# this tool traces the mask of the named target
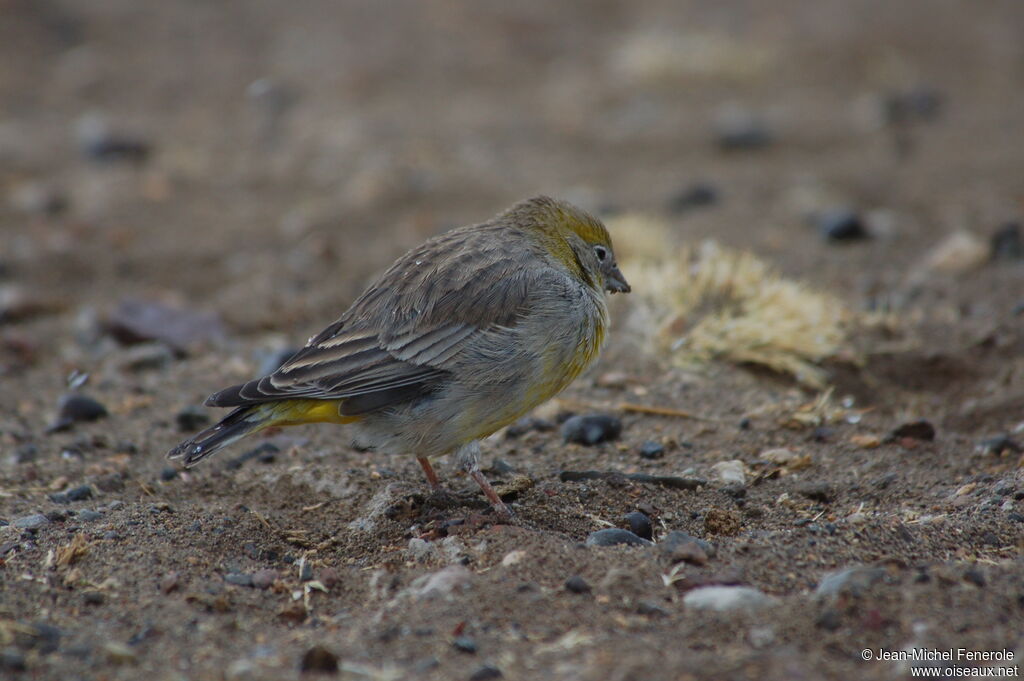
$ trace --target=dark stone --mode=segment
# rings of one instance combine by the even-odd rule
[[[303,655],[300,664],[300,671],[304,673],[307,672],[315,672],[335,674],[339,671],[339,659],[335,654],[323,646],[315,645],[307,650]]]
[[[823,482],[809,482],[798,486],[796,491],[803,496],[815,501],[823,503],[831,503],[835,496],[833,488],[830,484]]]
[[[218,316],[212,313],[199,312],[173,307],[157,302],[130,299],[122,301],[112,315],[108,323],[108,331],[122,344],[132,344],[149,341],[161,341],[180,355],[184,355],[195,346],[221,340],[225,335],[224,327]]]
[[[1008,514],[1007,518],[1011,521],[1019,523],[1024,523],[1024,514],[1016,512],[1012,512]]]
[[[48,432],[55,432],[69,429],[75,422],[88,422],[95,421],[108,415],[108,411],[103,404],[88,396],[77,393],[67,393],[61,397],[58,403],[58,413],[56,418],[48,427]]]
[[[639,454],[641,458],[652,460],[661,458],[664,454],[665,449],[663,445],[653,440],[647,440],[640,446]]]
[[[280,452],[280,448],[270,442],[264,442],[257,447],[244,453],[237,457],[227,460],[225,467],[232,470],[240,468],[243,464],[253,459],[263,463],[271,463],[276,459],[276,454]]]
[[[453,640],[452,644],[455,649],[468,654],[475,654],[478,649],[476,642],[473,638],[466,636],[459,636]]]
[[[86,591],[83,595],[83,600],[86,605],[102,605],[105,601],[105,597],[103,593],[98,591]]]
[[[811,439],[816,442],[828,442],[835,434],[835,429],[827,426],[821,426],[816,428],[815,428],[812,434]]]
[[[506,429],[505,434],[506,439],[516,439],[531,431],[546,432],[554,430],[557,426],[549,420],[531,417],[525,417],[518,420],[512,424]]]
[[[183,432],[190,433],[199,430],[210,423],[210,417],[202,407],[192,405],[183,409],[176,414],[176,422],[179,430]]]
[[[585,543],[589,546],[600,546],[605,547],[619,545],[648,546],[653,545],[653,542],[645,539],[627,530],[616,528],[609,528],[600,530],[590,533],[587,538]]]
[[[901,125],[914,122],[925,122],[934,120],[940,115],[944,102],[942,93],[928,86],[918,86],[903,91],[890,93],[886,95],[883,102],[885,115],[887,122],[892,125]]]
[[[714,545],[705,540],[694,537],[683,531],[674,530],[666,534],[658,544],[660,553],[674,563],[685,561],[692,564],[701,565],[705,564],[716,552]]]
[[[718,116],[715,126],[715,140],[719,149],[723,151],[745,151],[761,149],[770,145],[774,140],[774,136],[763,121],[751,113],[738,110],[729,110]]]
[[[641,599],[637,605],[637,613],[644,616],[661,617],[666,617],[670,614],[668,610],[660,605],[658,602],[648,599]]]
[[[710,206],[718,202],[719,198],[719,190],[713,185],[706,182],[696,182],[683,188],[669,198],[667,207],[670,213],[680,214],[692,209]]]
[[[631,532],[644,539],[651,540],[653,536],[653,528],[650,518],[643,513],[635,511],[627,514],[624,518]]]
[[[469,678],[469,681],[491,681],[495,679],[503,678],[503,674],[500,669],[491,665],[487,665],[485,664],[474,672]]]
[[[904,424],[893,430],[888,439],[889,441],[898,440],[902,438],[908,438],[925,441],[931,441],[935,439],[936,432],[934,426],[929,422],[925,420],[921,420]]]
[[[279,577],[278,571],[271,569],[261,569],[252,575],[252,584],[256,589],[264,590],[270,587]]]
[[[313,580],[313,568],[311,563],[307,562],[302,564],[300,571],[300,582],[306,582]]]
[[[829,241],[838,242],[846,242],[867,239],[871,236],[865,225],[861,216],[855,211],[844,208],[837,208],[824,211],[815,217],[814,222],[815,226],[823,238]]]
[[[589,593],[591,589],[590,585],[579,575],[575,575],[566,580],[565,587],[569,592],[579,594]]]
[[[571,417],[562,426],[561,433],[564,441],[581,444],[589,446],[617,439],[622,433],[622,424],[619,419],[607,414],[591,414]]]
[[[836,610],[832,608],[827,608],[817,617],[816,626],[817,626],[828,631],[834,631],[840,628],[842,623],[841,618],[841,614]]]
[[[1013,453],[1021,453],[1024,449],[1020,444],[1015,441],[1006,433],[986,439],[979,443],[979,447],[984,453],[1000,454],[1006,451]]]
[[[177,469],[172,467],[164,467],[161,471],[160,476],[160,480],[166,482],[173,480],[177,478],[179,473]]]
[[[91,522],[103,519],[103,514],[93,510],[87,509],[82,509],[77,514],[77,518],[84,522]]]
[[[991,238],[991,259],[996,260],[1017,260],[1024,259],[1024,241],[1021,236],[1019,223],[1011,222],[1001,227]]]
[[[38,449],[34,444],[28,443],[29,444],[24,444],[16,448],[13,455],[13,461],[17,464],[28,463],[36,460],[38,453]]]
[[[12,523],[14,528],[26,530],[36,530],[46,525],[51,521],[43,514],[33,514],[15,519]]]
[[[984,587],[986,584],[986,580],[984,575],[981,570],[975,567],[966,569],[963,575],[965,580],[980,587]]]
[[[0,669],[18,672],[26,671],[27,667],[24,655],[19,651],[13,648],[10,647],[0,650]]]

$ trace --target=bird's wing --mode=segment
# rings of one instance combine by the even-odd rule
[[[477,233],[460,240],[458,231],[437,238],[403,257],[356,301],[341,319],[310,340],[309,344],[270,375],[216,393],[206,401],[210,406],[234,406],[293,398],[343,400],[342,413],[357,414],[398,404],[430,393],[448,374],[455,357],[482,334],[508,331],[531,306],[531,294],[561,278],[554,270],[530,269],[510,256],[501,239],[480,239]]]

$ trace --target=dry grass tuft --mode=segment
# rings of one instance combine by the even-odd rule
[[[818,389],[826,387],[826,374],[818,365],[824,359],[838,353],[846,337],[845,328],[849,315],[837,298],[776,274],[769,265],[749,253],[730,250],[708,240],[695,247],[672,248],[668,243],[667,232],[656,220],[644,221],[634,216],[611,227],[618,241],[642,245],[628,256],[623,268],[635,291],[628,325],[644,338],[650,351],[670,356],[673,362],[684,367],[702,364],[714,359],[762,366],[794,377],[799,383]]]

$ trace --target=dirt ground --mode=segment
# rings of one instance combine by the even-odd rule
[[[334,673],[345,679],[898,679],[926,667],[950,678],[986,668],[1011,677],[1024,653],[1024,312],[1024,251],[1007,226],[1024,211],[1024,5],[1018,1],[620,2],[176,2],[5,0],[0,3],[0,679],[292,679]],[[406,249],[451,226],[484,219],[537,192],[570,199],[608,218],[642,214],[668,223],[674,243],[716,242],[755,253],[783,274],[838,296],[857,318],[839,355],[824,363],[832,389],[827,403],[786,376],[723,361],[681,370],[659,352],[639,352],[626,297],[614,301],[615,326],[603,359],[539,417],[599,411],[622,419],[621,438],[593,446],[564,443],[557,426],[498,435],[483,444],[486,473],[508,496],[516,518],[504,523],[489,510],[471,481],[443,462],[439,469],[451,495],[430,495],[415,460],[353,449],[343,428],[293,428],[242,443],[188,473],[171,467],[163,454],[215,412],[197,407],[210,392],[250,377],[338,316],[373,276]],[[125,300],[165,303],[188,317],[179,339],[131,343]],[[654,546],[590,546],[586,538],[639,510],[653,522]],[[53,428],[60,398],[73,391],[99,400],[108,415]],[[847,206],[869,238],[835,241],[821,237],[822,210]],[[863,652],[952,651],[953,662],[864,661]],[[699,608],[708,585],[742,586],[740,607]],[[1010,651],[1011,661],[957,660],[957,651]],[[681,411],[700,418],[635,412],[624,403]],[[672,530],[711,542],[670,548]],[[743,481],[725,479],[722,461],[741,461]],[[615,473],[580,480],[563,471]]]

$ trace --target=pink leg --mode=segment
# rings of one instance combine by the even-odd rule
[[[437,490],[440,488],[439,480],[428,458],[424,457],[416,457],[423,470],[432,489]]]
[[[473,480],[479,485],[497,513],[501,516],[508,518],[512,518],[512,512],[500,498],[494,489],[486,479],[480,470],[476,469],[472,469],[467,472]]]

